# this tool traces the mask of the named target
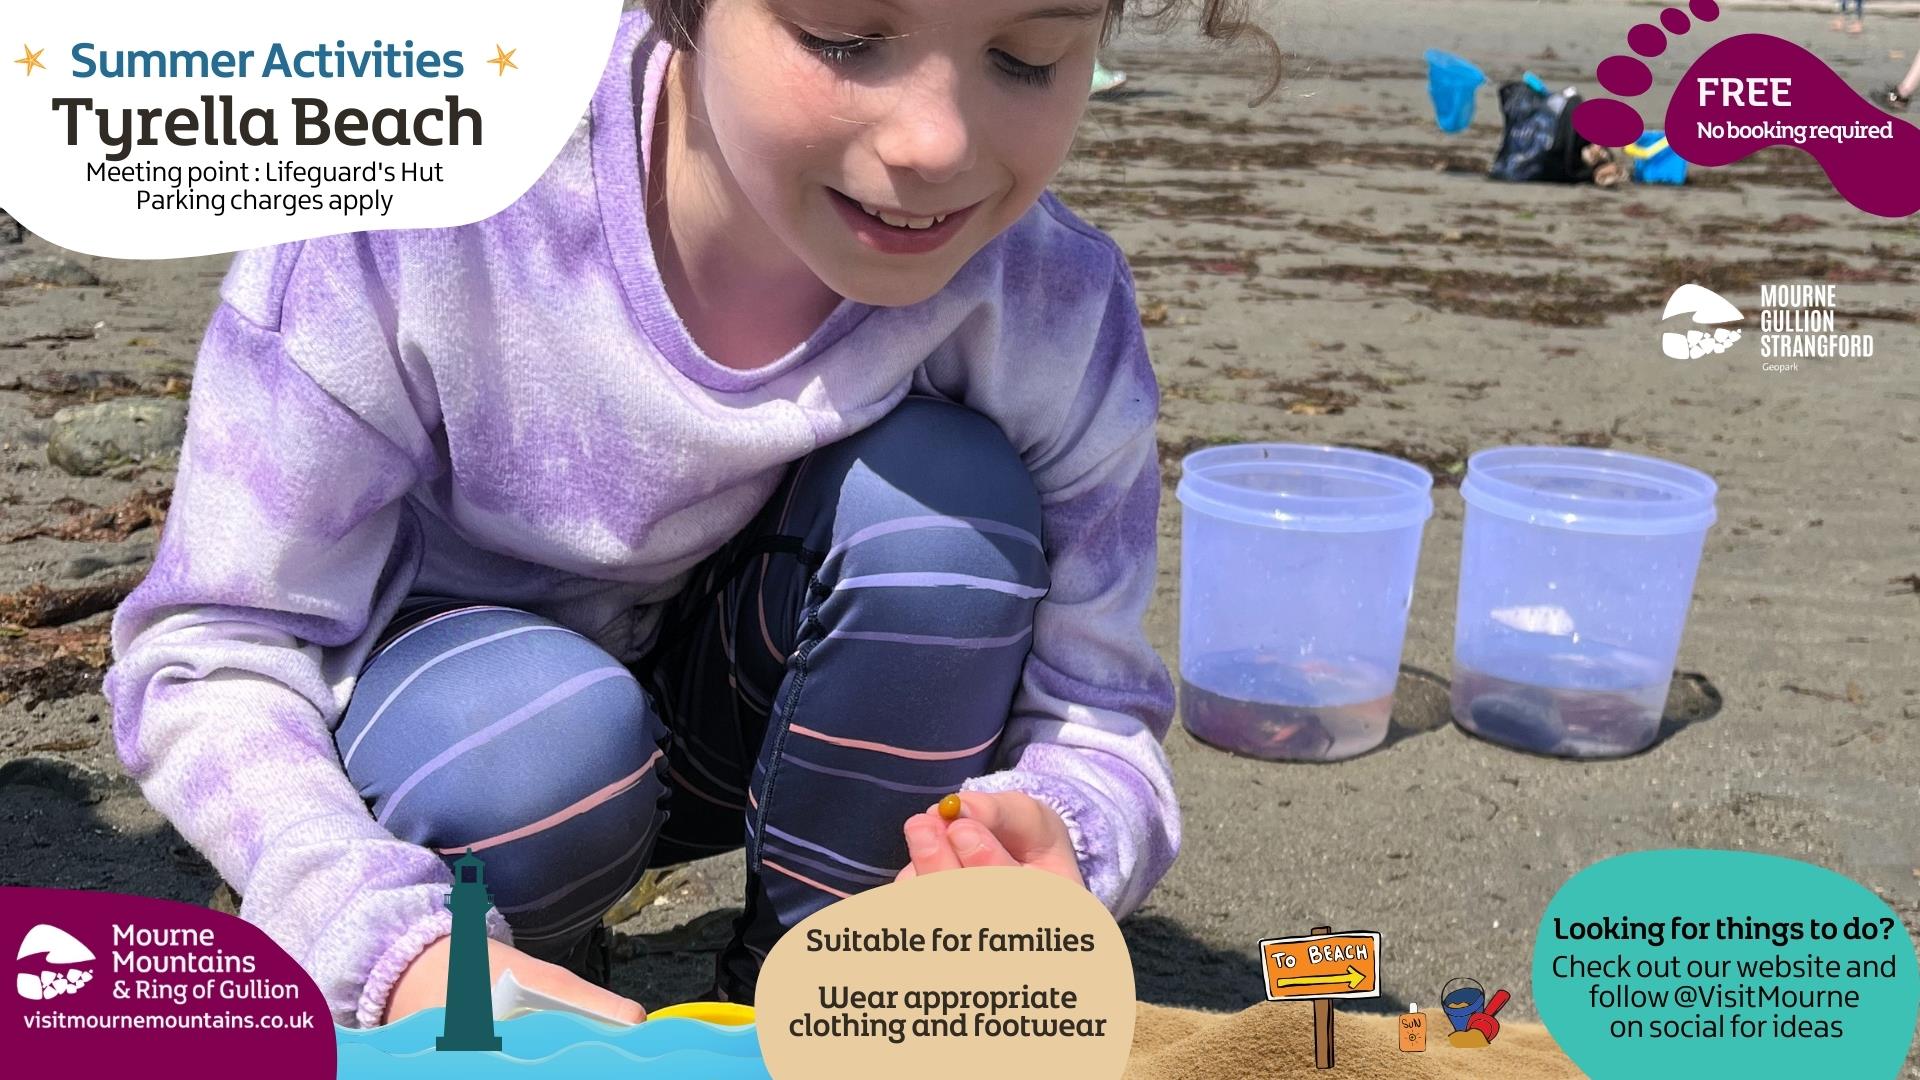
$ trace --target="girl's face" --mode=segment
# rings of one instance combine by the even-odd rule
[[[946,285],[968,259],[1033,205],[1064,159],[1083,111],[1107,0],[712,0],[696,35],[699,104],[735,186],[774,234],[834,293],[868,304],[901,305],[922,301]]]

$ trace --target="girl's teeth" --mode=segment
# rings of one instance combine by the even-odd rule
[[[928,229],[944,221],[948,215],[920,218],[908,218],[882,211],[862,202],[861,209],[870,216],[876,217],[892,227],[914,230]]]

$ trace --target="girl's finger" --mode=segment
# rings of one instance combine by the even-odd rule
[[[910,863],[897,873],[894,880],[896,883],[908,880],[917,876],[914,868]]]
[[[970,819],[979,823],[1022,863],[1051,853],[1058,845],[1059,837],[1049,818],[1051,813],[1038,801],[1019,793],[1002,793],[992,796],[969,792],[962,794],[963,820]]]
[[[912,866],[917,874],[925,874],[958,868],[963,866],[946,835],[946,825],[935,816],[922,814],[909,818],[903,828]]]
[[[1021,864],[996,837],[979,822],[963,820],[953,823],[948,830],[948,839],[962,865],[969,867],[1000,866],[1016,866]]]
[[[506,967],[526,989],[583,1007],[597,1014],[624,1024],[638,1024],[646,1019],[646,1010],[638,1003],[592,983],[562,966],[521,954],[509,961]]]

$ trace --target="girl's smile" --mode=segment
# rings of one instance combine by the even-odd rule
[[[896,255],[924,254],[941,248],[959,233],[980,203],[971,204],[958,209],[924,213],[889,208],[859,201],[833,188],[826,188],[829,198],[860,242],[883,254]]]

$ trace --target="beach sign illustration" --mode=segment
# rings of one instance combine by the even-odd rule
[[[1307,1001],[1313,1003],[1315,1065],[1319,1070],[1335,1067],[1334,1001],[1346,998],[1371,998],[1380,996],[1379,981],[1380,933],[1361,931],[1333,933],[1330,927],[1315,927],[1305,936],[1261,940],[1260,949],[1268,1001]]]
[[[1380,997],[1378,977],[1380,934],[1376,932],[1344,932],[1262,940],[1260,945],[1266,979],[1266,996],[1271,1001]]]

